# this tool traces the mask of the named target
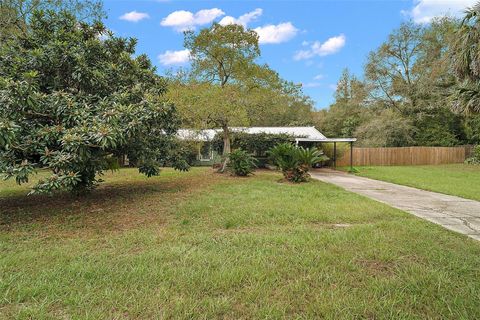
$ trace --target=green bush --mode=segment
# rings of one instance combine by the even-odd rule
[[[268,150],[280,143],[293,142],[295,138],[290,135],[286,134],[275,134],[261,133],[251,134],[244,132],[233,132],[231,135],[231,145],[232,149],[241,149],[257,157],[261,157],[265,156]],[[212,142],[213,149],[221,153],[223,152],[223,137],[221,133],[217,134]]]
[[[468,164],[480,164],[480,145],[478,145],[473,148],[472,156],[465,160],[465,163]]]
[[[252,155],[241,149],[233,150],[229,155],[229,160],[228,167],[232,174],[238,176],[247,176],[253,172],[257,166],[257,161]]]
[[[177,140],[179,153],[181,153],[188,164],[192,166],[196,163],[198,154],[199,152],[199,148],[201,147],[201,143],[195,141],[181,140]]]
[[[313,148],[308,148],[298,147],[288,143],[282,143],[270,149],[269,154],[272,161],[282,172],[284,176],[288,181],[295,182],[304,182],[309,180],[309,170],[311,166],[317,163],[328,159],[320,150]]]

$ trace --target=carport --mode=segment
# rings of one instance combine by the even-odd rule
[[[297,146],[298,146],[300,142],[311,142],[323,144],[324,143],[333,143],[333,162],[334,168],[336,168],[337,162],[337,143],[349,143],[350,157],[350,170],[353,170],[353,143],[358,139],[354,138],[327,138],[323,139],[301,138],[296,138],[295,141]]]

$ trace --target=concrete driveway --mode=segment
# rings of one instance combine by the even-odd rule
[[[337,171],[325,169],[311,171],[311,176],[316,179],[339,186],[349,191],[354,192],[384,203],[407,212],[434,223],[441,225],[446,228],[469,236],[480,241],[480,202],[434,192],[426,191],[414,188],[357,176]]]

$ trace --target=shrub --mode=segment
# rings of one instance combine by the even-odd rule
[[[189,165],[194,165],[197,160],[197,158],[201,144],[200,145],[198,141],[181,140],[177,139],[178,148],[177,148],[179,153],[181,153]]]
[[[252,154],[257,157],[263,157],[268,150],[280,143],[293,142],[294,138],[290,135],[286,134],[275,134],[261,133],[251,134],[244,132],[231,132],[231,145],[232,149],[241,149],[247,152]],[[212,140],[213,149],[219,152],[219,153],[223,153],[223,137],[221,133],[220,133],[215,136],[213,142]]]
[[[250,174],[254,171],[256,167],[257,161],[252,155],[241,149],[238,149],[233,151],[229,154],[229,158],[228,167],[232,174],[239,176],[246,176]]]
[[[468,164],[480,164],[480,145],[478,145],[473,148],[472,156],[465,160],[465,163]]]
[[[309,180],[309,170],[311,166],[317,163],[328,159],[320,150],[313,148],[309,148],[297,147],[288,143],[281,143],[269,150],[270,157],[275,165],[280,169],[287,180],[293,182],[304,182]]]

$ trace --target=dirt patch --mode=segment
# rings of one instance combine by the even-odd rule
[[[29,196],[0,198],[0,231],[22,234],[33,233],[42,237],[56,237],[81,236],[102,235],[106,232],[124,231],[143,226],[152,226],[161,228],[169,222],[171,212],[175,209],[177,205],[195,193],[204,191],[206,187],[224,179],[224,176],[215,174],[210,171],[205,171],[200,173],[180,175],[174,179],[166,180],[158,179],[139,182],[126,182],[111,184],[105,183],[88,195],[80,198],[67,194],[62,194],[54,196]]]
[[[366,270],[369,275],[374,276],[394,276],[397,266],[395,262],[391,261],[384,261],[372,259],[359,259],[354,262],[359,265]]]

